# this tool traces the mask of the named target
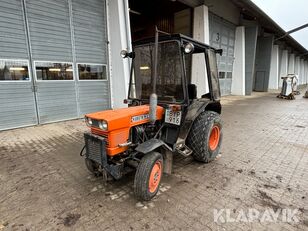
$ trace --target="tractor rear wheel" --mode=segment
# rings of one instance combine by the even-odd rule
[[[213,111],[205,111],[198,116],[194,122],[189,134],[187,138],[187,144],[189,148],[193,151],[192,155],[195,160],[206,163],[210,162],[215,159],[219,152],[222,140],[222,122],[219,114]]]
[[[141,160],[137,168],[136,175],[135,173],[134,188],[136,197],[142,200],[147,201],[152,199],[157,193],[159,189],[161,178],[163,174],[163,158],[161,154],[157,152],[151,152],[147,154],[141,159]]]

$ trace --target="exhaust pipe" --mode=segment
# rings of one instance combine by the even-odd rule
[[[156,120],[157,101],[158,98],[156,92],[156,83],[158,70],[158,43],[159,31],[156,25],[155,30],[155,38],[154,57],[154,72],[152,78],[152,84],[153,90],[151,95],[150,96],[150,101],[149,118],[151,123],[154,124]]]
[[[156,120],[157,103],[157,95],[156,93],[152,93],[150,97],[150,102],[149,117],[151,123],[154,124]]]
[[[156,120],[156,115],[157,107],[158,97],[156,93],[156,82],[158,75],[157,76],[158,70],[158,51],[159,33],[169,35],[171,34],[158,30],[157,26],[155,26],[155,35],[154,54],[154,72],[152,76],[152,84],[153,90],[152,88],[152,93],[150,96],[150,105],[149,118],[151,123],[154,124]]]

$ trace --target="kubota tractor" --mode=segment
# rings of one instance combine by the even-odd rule
[[[86,114],[85,120],[91,131],[84,134],[85,142],[84,155],[87,168],[94,174],[101,174],[108,178],[119,179],[128,172],[135,171],[134,188],[136,196],[142,200],[149,200],[155,196],[158,191],[163,173],[171,173],[173,154],[179,154],[185,156],[192,155],[195,160],[206,163],[213,161],[219,152],[222,140],[222,124],[220,116],[221,111],[219,82],[216,59],[217,54],[221,54],[223,50],[219,50],[180,34],[159,36],[160,31],[156,30],[155,38],[136,42],[133,46],[133,52],[121,51],[122,58],[130,58],[132,63],[128,99],[124,100],[128,107],[114,110],[109,110]],[[202,55],[205,61],[206,76],[208,80],[208,92],[197,98],[197,86],[192,84],[186,68],[187,62],[195,54]]]

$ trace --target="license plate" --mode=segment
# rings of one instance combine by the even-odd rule
[[[178,125],[180,125],[181,121],[181,117],[182,113],[181,111],[174,111],[167,109],[166,108],[165,118],[165,122],[168,123]]]

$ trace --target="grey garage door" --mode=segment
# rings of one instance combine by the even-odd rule
[[[105,1],[99,0],[87,0],[86,5],[84,0],[74,0],[72,5],[73,11],[73,21],[76,58],[78,85],[78,92],[79,112],[80,116],[90,112],[106,109],[110,107],[110,94],[108,76],[108,47],[106,9]]]
[[[213,14],[210,14],[209,22],[210,36],[210,44],[214,47],[223,49],[223,56],[217,56],[218,60],[218,68],[220,81],[221,95],[227,95],[231,94],[232,75],[234,58],[234,53],[235,31],[235,26],[227,21]]]
[[[75,84],[73,76],[73,60],[72,49],[69,6],[68,1],[51,0],[26,0],[26,8],[27,18],[29,26],[31,51],[34,67],[35,82],[38,106],[39,122],[43,123],[74,118],[78,117],[77,108],[77,104]]]
[[[30,72],[29,59],[27,47],[25,28],[22,2],[19,0],[1,0],[0,3],[1,7],[0,8],[0,130],[28,125],[32,125],[37,123],[37,117],[35,107],[35,102],[34,95],[32,91],[32,80]]]
[[[86,1],[76,0],[0,0],[0,48],[0,130],[17,127],[63,120],[81,117],[87,113],[110,108],[110,95],[108,74],[107,29],[106,2],[102,0],[90,0]]]

